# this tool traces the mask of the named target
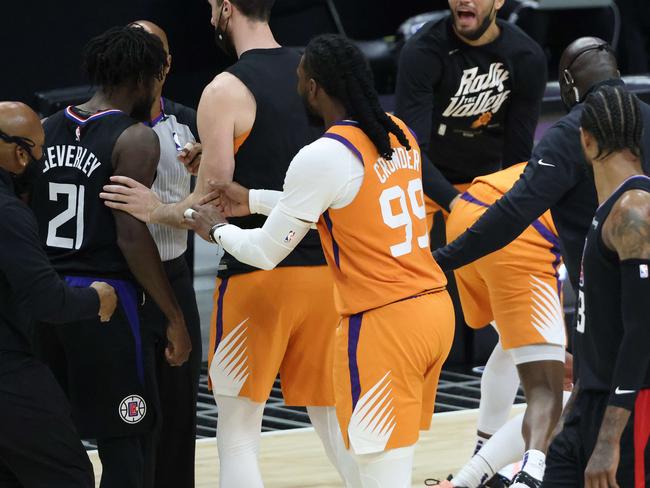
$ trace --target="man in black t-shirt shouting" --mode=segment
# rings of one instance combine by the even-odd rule
[[[445,19],[427,24],[405,45],[400,58],[396,97],[396,114],[415,131],[427,164],[423,164],[425,193],[432,201],[427,202],[428,215],[441,208],[448,211],[459,191],[464,191],[474,178],[526,160],[530,157],[541,102],[547,78],[546,60],[540,47],[519,28],[496,18],[497,12],[504,4],[504,0],[449,0],[451,15]]]

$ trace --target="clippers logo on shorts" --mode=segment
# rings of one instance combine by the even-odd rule
[[[510,72],[504,68],[503,63],[491,63],[488,73],[479,74],[479,67],[464,70],[460,82],[458,90],[450,100],[450,104],[443,113],[443,117],[479,117],[472,125],[477,128],[487,125],[495,113],[499,111],[512,91],[505,89],[504,82],[510,78]]]
[[[143,398],[137,395],[132,395],[127,397],[120,403],[119,414],[123,421],[128,424],[135,424],[141,421],[146,416],[146,404]]]

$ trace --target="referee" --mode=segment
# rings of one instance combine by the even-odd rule
[[[187,249],[188,234],[186,230],[159,225],[148,225],[149,229],[158,248],[168,280],[184,315],[192,346],[189,360],[181,367],[171,367],[165,358],[166,336],[166,318],[151,298],[147,297],[143,313],[143,327],[148,334],[155,350],[154,354],[162,423],[156,427],[156,441],[154,484],[155,488],[194,487],[194,471],[196,427],[196,405],[202,356],[202,347],[200,321],[191,275],[185,253]],[[151,108],[150,125],[157,135],[160,143],[160,158],[155,179],[152,188],[164,203],[173,203],[184,200],[190,193],[191,173],[197,173],[200,157],[201,145],[196,142],[196,111],[162,97],[163,87],[172,62],[166,34],[160,27],[148,21],[138,21],[132,24],[141,27],[161,40],[168,57],[168,63],[163,78],[155,81],[155,100]]]
[[[114,289],[106,283],[94,282],[87,288],[69,288],[59,277],[52,267],[40,244],[36,222],[32,213],[15,195],[11,174],[21,174],[29,162],[42,158],[44,133],[37,115],[22,103],[1,102],[0,110],[0,419],[0,486],[7,488],[51,487],[56,488],[94,488],[93,470],[72,421],[67,399],[50,370],[32,356],[31,325],[32,319],[58,323],[95,318],[98,314],[103,321],[109,321],[118,302]]]

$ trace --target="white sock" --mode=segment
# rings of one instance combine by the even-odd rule
[[[412,470],[415,446],[395,449],[377,453],[358,455],[353,455],[359,468],[361,481],[360,488],[411,488]]]
[[[525,446],[521,432],[524,414],[520,414],[509,421],[490,438],[476,455],[464,466],[453,480],[454,486],[466,486],[470,488],[476,488],[489,479],[504,466],[520,460],[525,450]]]
[[[474,450],[473,455],[477,454],[486,442],[488,441],[490,437],[484,437],[477,433],[475,449]]]
[[[507,422],[519,385],[519,378],[517,370],[511,355],[504,350],[500,342],[495,347],[485,366],[481,381],[481,397],[477,430],[489,434],[494,434]]]
[[[351,453],[345,446],[336,415],[335,407],[318,407],[308,406],[307,411],[315,430],[322,442],[326,452],[327,457],[337,470],[343,481],[346,488],[358,488],[361,484],[359,471],[356,462]]]
[[[218,410],[217,439],[220,467],[220,488],[263,488],[263,484],[258,459],[260,444],[260,435],[264,404],[252,402],[246,398],[215,395]]]
[[[487,463],[479,454],[473,456],[470,460],[452,480],[452,485],[467,488],[477,488],[495,475],[495,469]]]
[[[524,454],[522,470],[529,474],[534,478],[541,481],[543,479],[545,468],[545,454],[538,450],[530,449]]]

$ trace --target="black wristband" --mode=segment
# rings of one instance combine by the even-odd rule
[[[216,230],[224,226],[229,224],[227,223],[218,223],[211,227],[211,228],[208,234],[210,239],[212,243],[216,244],[220,243],[216,240],[215,235]]]

